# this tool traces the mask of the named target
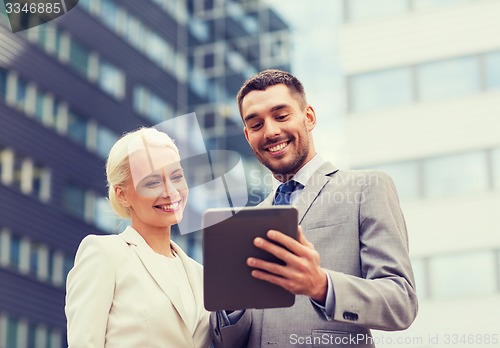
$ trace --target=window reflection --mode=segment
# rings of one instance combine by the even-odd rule
[[[474,151],[464,153],[438,157],[424,160],[424,171],[425,193],[427,197],[444,197],[473,192],[483,191],[488,189],[488,179],[486,153],[485,151]]]
[[[495,189],[500,190],[500,148],[495,148],[497,149],[492,150],[492,166],[493,180],[493,184]]]
[[[99,155],[103,158],[107,158],[110,150],[113,145],[118,139],[118,135],[108,129],[104,127],[98,126],[97,133],[97,139],[96,150]]]
[[[87,78],[89,70],[89,50],[88,50],[79,44],[72,40],[70,46],[69,64],[78,71]]]
[[[484,294],[489,294],[496,291],[495,261],[494,252],[490,251],[484,251],[480,252],[466,253],[461,254],[440,256],[434,257],[429,260],[430,276],[433,297],[439,297],[443,298]]]
[[[500,88],[500,52],[493,52],[495,53],[485,54],[485,64],[486,86],[489,88]]]
[[[109,233],[115,233],[117,229],[118,223],[118,219],[112,210],[108,200],[103,197],[97,197],[95,204],[95,224],[100,228],[105,231]]]
[[[18,269],[19,269],[21,258],[21,239],[19,236],[15,235],[11,235],[10,237],[9,254],[9,263],[13,268]]]
[[[413,98],[411,78],[411,70],[408,68],[394,69],[353,76],[351,80],[352,106],[353,111],[364,111],[378,109],[384,107],[389,107],[401,105],[411,102]]]
[[[7,319],[7,339],[6,341],[7,347],[17,347],[18,345],[18,338],[19,324],[19,320],[11,317]]]
[[[101,58],[99,64],[99,72],[98,83],[102,90],[108,93],[117,98],[123,97],[124,92],[125,78],[123,73],[117,68],[111,64],[107,62]]]
[[[69,212],[79,217],[84,218],[85,216],[85,191],[79,187],[69,184],[64,188],[63,199],[63,207]]]
[[[7,71],[4,69],[0,67],[0,99],[4,99],[6,95],[7,85]]]
[[[418,88],[418,94],[421,100],[426,101],[430,101],[447,98],[456,97],[476,92],[480,90],[479,66],[477,57],[463,57],[456,59],[429,63],[419,66],[417,70]]]
[[[87,133],[87,120],[74,112],[69,112],[68,114],[67,133],[69,137],[77,142],[82,145],[86,145]]]
[[[412,7],[417,10],[427,8],[439,6],[453,5],[470,2],[475,0],[413,0],[412,3]]]

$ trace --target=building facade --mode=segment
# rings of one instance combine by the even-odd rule
[[[115,218],[106,201],[105,159],[112,144],[124,133],[142,126],[152,126],[179,115],[195,111],[208,149],[228,149],[238,151],[244,159],[245,170],[260,169],[250,158],[241,133],[242,125],[234,105],[234,96],[240,84],[252,73],[267,67],[289,68],[287,26],[276,14],[258,1],[145,0],[138,2],[111,0],[81,0],[75,8],[60,18],[37,27],[13,34],[3,8],[0,17],[0,348],[62,347],[66,345],[64,308],[65,280],[80,241],[88,234],[118,233],[125,223]],[[175,237],[186,251],[201,260],[199,233]]]
[[[345,0],[344,5],[345,22],[341,32],[343,68],[346,74],[347,106],[347,135],[351,165],[355,168],[372,168],[384,170],[392,176],[398,189],[410,236],[410,250],[416,278],[420,305],[418,317],[409,331],[395,333],[376,332],[377,347],[402,346],[408,347],[487,346],[499,343],[500,273],[500,25],[497,15],[500,11],[500,0],[466,0],[454,1],[432,0]]]

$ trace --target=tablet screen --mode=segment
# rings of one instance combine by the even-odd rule
[[[288,307],[293,305],[296,296],[281,287],[253,277],[251,275],[252,268],[246,264],[247,258],[251,256],[272,262],[283,263],[279,259],[253,245],[253,240],[259,236],[267,239],[266,234],[269,229],[277,230],[297,239],[297,210],[290,206],[275,206],[266,208],[243,208],[233,215],[231,209],[211,209],[206,211],[203,217],[203,231],[204,295],[205,308],[210,311],[221,310],[231,310],[251,308],[265,308]]]

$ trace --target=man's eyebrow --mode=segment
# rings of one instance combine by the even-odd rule
[[[273,112],[283,109],[289,106],[286,104],[280,104],[278,105],[277,105],[271,108],[270,111]]]
[[[277,105],[272,107],[269,111],[272,112],[278,111],[282,109],[286,108],[290,105],[286,104],[279,104]],[[253,118],[257,117],[258,115],[257,113],[253,113],[246,116],[245,115],[244,122],[247,122]]]

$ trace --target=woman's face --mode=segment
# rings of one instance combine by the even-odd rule
[[[139,151],[129,156],[131,176],[126,185],[124,192],[131,216],[133,228],[140,229],[144,227],[166,227],[181,222],[188,195],[188,189],[180,162],[179,156],[172,148],[152,146],[145,151]]]

